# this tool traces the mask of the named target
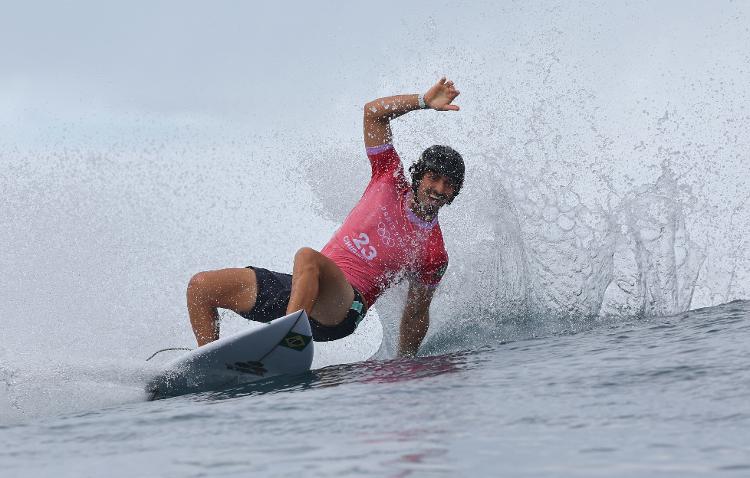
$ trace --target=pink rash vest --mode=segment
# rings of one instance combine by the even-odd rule
[[[366,149],[372,168],[372,177],[362,197],[321,252],[335,262],[344,273],[349,283],[361,293],[369,306],[395,281],[406,273],[428,287],[437,287],[448,265],[448,258],[437,216],[429,223],[415,215],[407,205],[412,192],[399,157],[392,145],[388,144]]]

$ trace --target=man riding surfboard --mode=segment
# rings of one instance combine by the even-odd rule
[[[393,146],[390,120],[415,110],[459,111],[459,106],[451,104],[459,94],[452,81],[442,78],[423,95],[400,95],[377,99],[365,105],[363,122],[365,147],[372,167],[372,177],[362,197],[330,240],[320,252],[305,246],[295,254],[292,275],[252,266],[201,272],[191,278],[187,291],[188,313],[199,347],[219,338],[217,308],[229,309],[250,320],[267,322],[303,308],[308,314],[315,341],[335,340],[352,334],[368,309],[386,289],[403,275],[409,279],[409,290],[401,321],[399,355],[415,355],[429,327],[429,308],[434,292],[449,264],[438,219],[439,210],[454,199],[463,185],[465,167],[462,156],[450,147],[437,145],[427,148],[410,168],[412,183],[408,182],[400,159]]]

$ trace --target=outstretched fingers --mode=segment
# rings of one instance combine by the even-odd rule
[[[424,96],[425,100],[430,108],[440,111],[458,111],[460,108],[456,105],[451,104],[460,93],[455,87],[454,82],[443,76],[438,81]]]

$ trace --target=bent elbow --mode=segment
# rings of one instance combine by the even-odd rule
[[[363,110],[364,117],[367,118],[371,119],[377,117],[378,107],[376,101],[372,101],[365,104]]]

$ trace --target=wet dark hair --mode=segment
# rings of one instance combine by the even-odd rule
[[[433,145],[423,151],[419,159],[408,168],[412,179],[412,188],[416,197],[419,184],[426,172],[429,171],[448,177],[455,189],[453,196],[447,201],[447,205],[451,203],[459,193],[464,181],[465,169],[464,161],[460,154],[449,146],[439,145]]]

